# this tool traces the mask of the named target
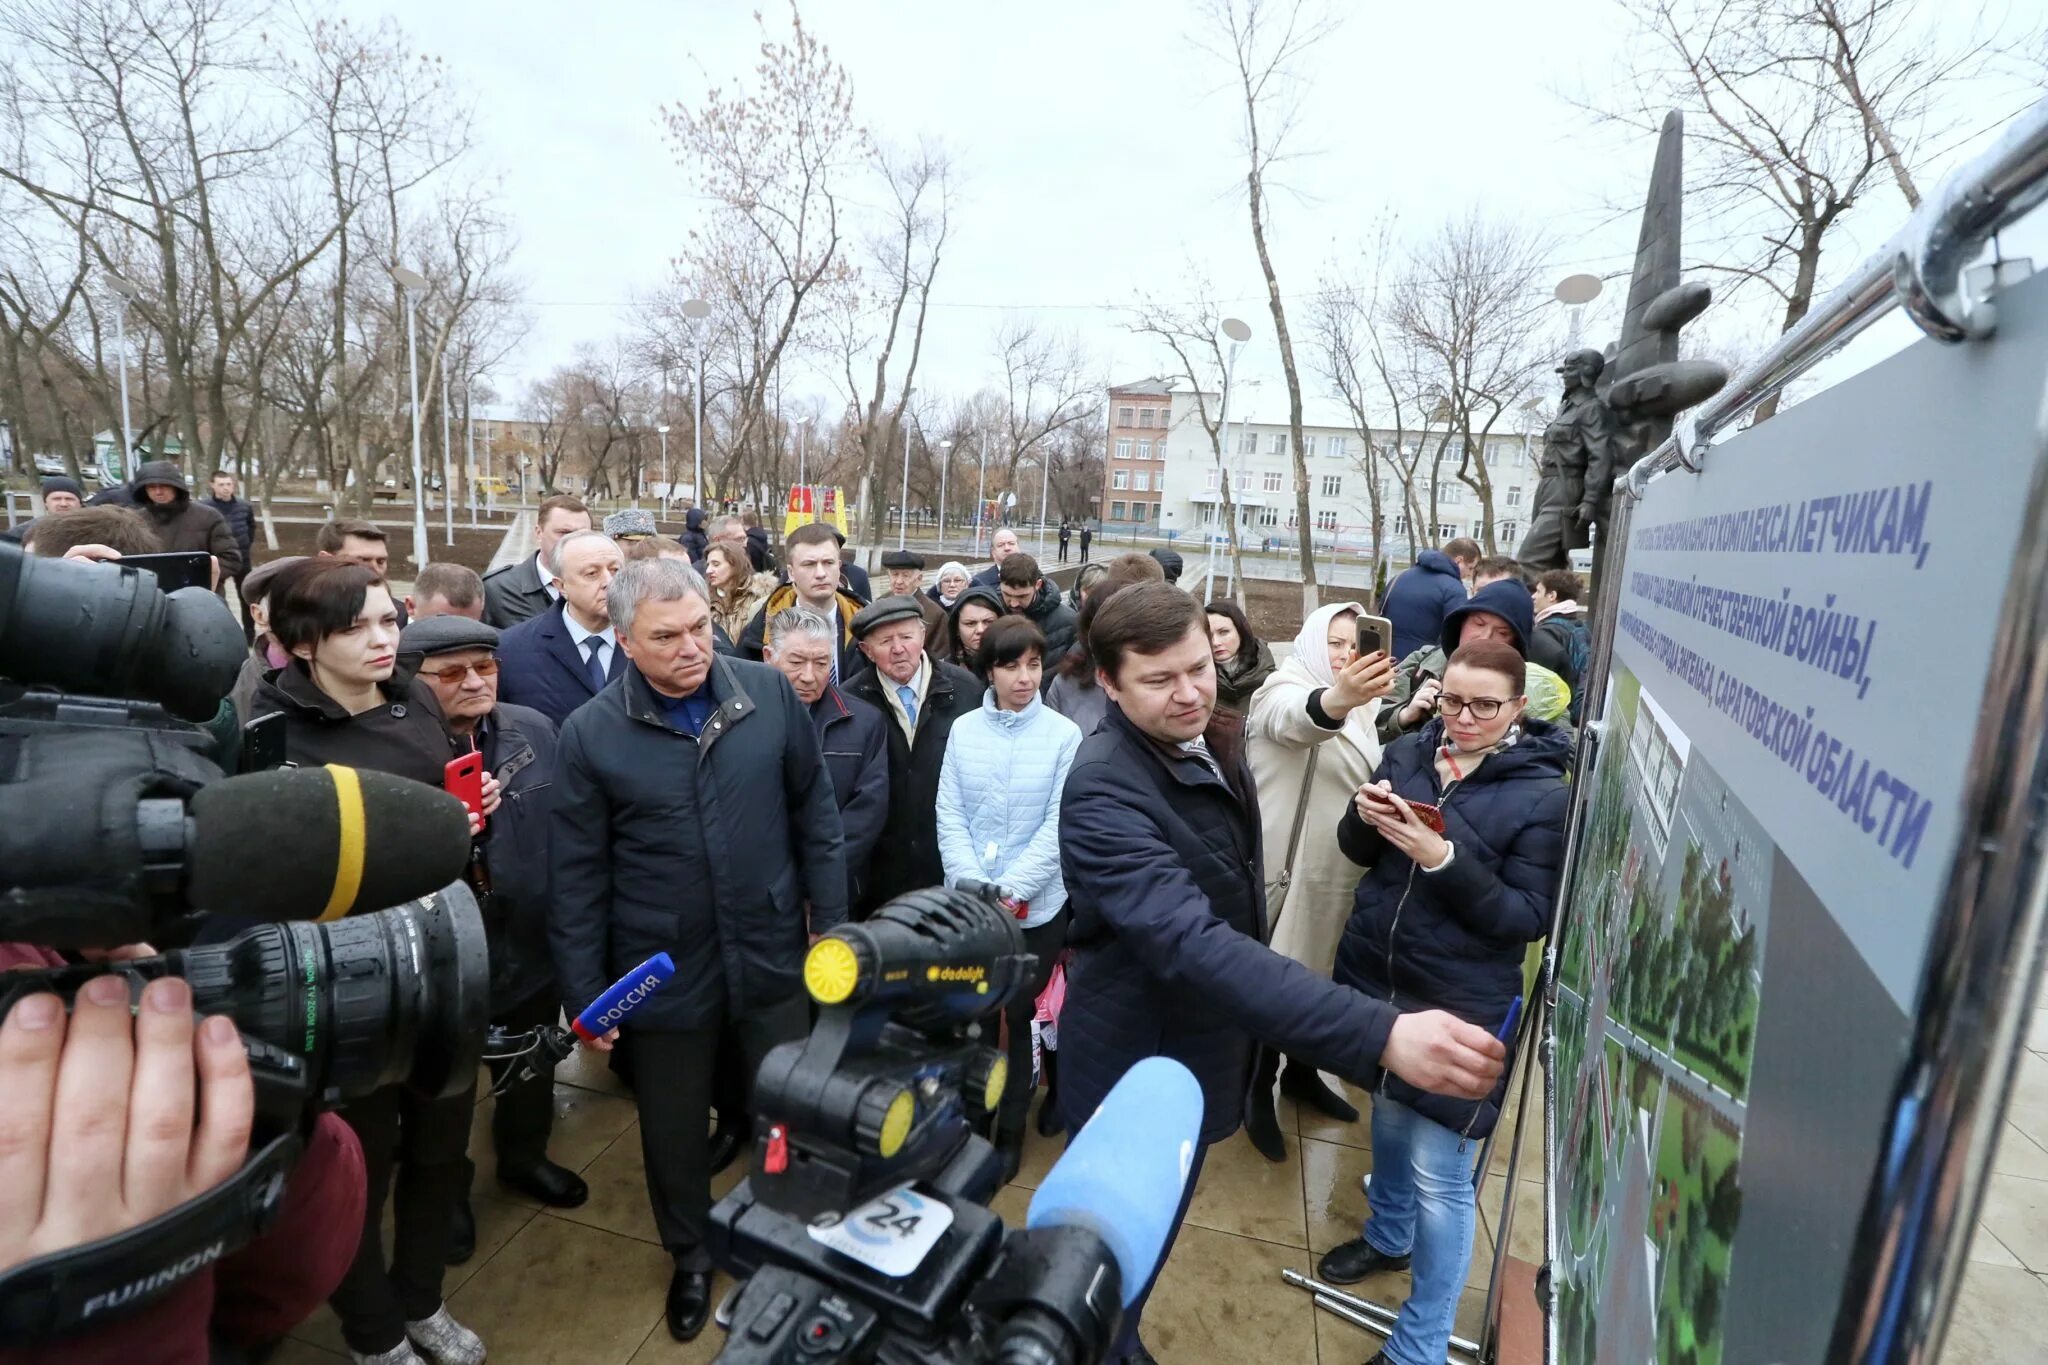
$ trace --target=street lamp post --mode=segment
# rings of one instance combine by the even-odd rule
[[[445,363],[441,365],[444,487],[442,491],[444,514],[444,531],[446,543],[450,547],[454,546],[453,528],[453,497],[454,487],[452,474],[451,427],[448,370]]]
[[[981,543],[985,504],[985,483],[987,452],[987,433],[985,429],[981,433],[979,468],[974,526],[973,557],[978,559]]]
[[[411,452],[411,468],[414,497],[413,557],[416,568],[424,568],[429,561],[424,495],[425,491],[422,462],[416,334],[416,296],[431,287],[425,277],[401,265],[393,265],[390,272],[404,292],[406,301],[410,382],[412,441]]]
[[[117,467],[123,479],[132,476],[133,439],[128,384],[128,353],[125,338],[125,311],[128,302],[139,296],[139,286],[123,277],[109,272],[106,277],[107,284],[119,297],[115,312],[123,441],[121,457]]]
[[[810,414],[800,414],[793,419],[798,431],[799,478],[798,485],[803,491],[804,499],[811,504],[810,512],[815,515],[816,501],[809,484],[807,474],[807,436],[814,416]]]
[[[1224,383],[1219,416],[1219,430],[1227,439],[1229,406],[1235,361],[1239,351],[1251,334],[1249,326],[1235,317],[1223,319],[1221,331],[1230,344],[1224,358]],[[1218,511],[1235,510],[1228,488],[1229,470],[1227,462],[1219,451],[1217,463],[1219,479]],[[1209,543],[1203,582],[1202,601],[1210,600],[1215,572],[1216,537],[1212,534],[1207,537]],[[1236,532],[1234,523],[1227,528],[1234,544]]]
[[[473,394],[470,380],[465,378],[465,406],[466,474],[472,530],[478,528],[478,516],[475,438],[473,412]]]
[[[940,442],[941,458],[941,485],[938,515],[937,536],[942,552],[945,538],[945,519],[947,495],[947,485],[950,461],[949,454],[953,441],[948,437]]]
[[[670,427],[667,423],[660,423],[656,428],[660,441],[661,466],[662,470],[662,491],[661,504],[665,515],[668,509],[672,490],[667,440]]]
[[[1050,457],[1048,453],[1041,453],[1040,459],[1042,474],[1041,503],[1037,543],[1037,557],[1042,564],[1045,557],[1046,524],[1049,498],[1049,485]]]
[[[703,394],[704,383],[702,321],[711,312],[711,305],[705,299],[693,298],[682,304],[683,314],[690,320],[695,352],[695,419],[693,429],[694,465],[693,505],[705,507],[702,467]]]
[[[907,422],[904,426],[904,453],[901,484],[899,489],[900,507],[899,538],[899,550],[907,547],[908,497],[908,479],[910,467],[911,443],[911,425]],[[906,393],[906,403],[910,396]]]

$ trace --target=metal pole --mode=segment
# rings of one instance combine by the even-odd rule
[[[899,550],[906,548],[907,542],[908,498],[908,482],[911,448],[911,427],[905,423],[904,430],[904,452],[902,481],[899,492],[900,502]]]
[[[125,314],[126,300],[124,296],[116,306],[117,347],[119,367],[119,382],[122,417],[123,445],[121,459],[118,466],[125,478],[133,478],[133,438],[128,386],[128,356],[125,338]]]
[[[668,428],[664,425],[658,428],[661,450],[663,492],[661,501],[664,512],[667,511],[672,491],[672,484],[667,443]]]
[[[981,434],[981,444],[974,527],[973,558],[978,559],[980,551],[985,503],[985,485],[987,450],[987,434],[985,429]]]
[[[476,459],[474,432],[473,397],[470,383],[466,378],[465,388],[466,481],[468,485],[469,503],[472,530],[478,526]]]
[[[413,289],[406,288],[412,438],[411,467],[414,497],[413,557],[416,568],[422,568],[429,562],[427,525],[425,514],[423,469],[422,464],[416,338],[416,305]]]
[[[941,452],[941,493],[938,512],[937,538],[942,553],[945,539],[945,519],[950,456],[950,440],[942,443]]]
[[[703,348],[700,322],[693,330],[695,344],[696,368],[695,419],[693,433],[695,452],[695,482],[693,490],[693,506],[705,507],[702,471],[703,389]]]
[[[1049,496],[1049,479],[1050,461],[1048,456],[1041,454],[1042,479],[1041,504],[1037,542],[1038,558],[1042,565],[1044,561],[1045,549],[1046,524]]]
[[[1355,1324],[1385,1335],[1390,1333],[1397,1314],[1383,1306],[1290,1269],[1282,1269],[1281,1276],[1285,1283],[1310,1292],[1314,1297],[1316,1305],[1344,1317]],[[1477,1357],[1479,1344],[1452,1334],[1448,1344],[1453,1350]],[[1382,1323],[1384,1327],[1372,1327],[1374,1321]]]
[[[449,400],[449,379],[445,362],[441,367],[442,386],[443,448],[444,486],[442,492],[446,544],[450,547],[454,545],[452,457],[451,450]]]
[[[1239,345],[1234,342],[1225,357],[1225,374],[1219,414],[1218,431],[1226,440],[1228,432],[1228,410],[1234,373],[1234,364]],[[1213,580],[1215,572],[1216,546],[1215,537],[1212,530],[1204,536],[1208,542],[1201,599],[1204,603],[1212,599]],[[1219,483],[1218,513],[1227,513],[1232,505],[1226,483],[1229,476],[1228,464],[1223,451],[1216,452]]]

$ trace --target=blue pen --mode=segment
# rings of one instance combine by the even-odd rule
[[[1497,1039],[1505,1044],[1512,1037],[1522,1009],[1523,997],[1518,995],[1513,1001],[1505,1020],[1496,1035]]]

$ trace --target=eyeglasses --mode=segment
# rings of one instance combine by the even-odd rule
[[[1508,704],[1506,700],[1493,698],[1480,698],[1466,699],[1448,693],[1439,695],[1437,704],[1440,713],[1446,716],[1455,716],[1468,709],[1480,720],[1490,720],[1498,717],[1503,706]]]
[[[494,657],[470,663],[453,665],[439,669],[420,669],[419,676],[435,679],[447,685],[459,684],[469,672],[474,672],[479,679],[495,678],[499,671],[499,661]]]

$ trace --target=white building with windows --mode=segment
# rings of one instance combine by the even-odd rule
[[[1155,379],[1109,389],[1110,430],[1100,517],[1107,533],[1139,527],[1196,541],[1222,533],[1223,482],[1228,478],[1245,545],[1293,546],[1298,534],[1287,406],[1282,386],[1270,383],[1235,394],[1221,469],[1200,418],[1197,401],[1187,386]],[[1367,555],[1374,549],[1368,467],[1376,469],[1386,524],[1381,552],[1400,563],[1416,550],[1460,536],[1481,537],[1482,510],[1473,486],[1458,476],[1463,442],[1438,432],[1404,432],[1407,451],[1397,458],[1392,424],[1371,433],[1377,456],[1369,461],[1364,439],[1341,406],[1311,401],[1305,405],[1303,434],[1314,544]],[[1535,488],[1541,426],[1494,434],[1481,454],[1493,494],[1495,547],[1508,554],[1522,537]],[[1410,526],[1400,471],[1412,458],[1419,520],[1427,523],[1432,485],[1436,493],[1436,523]],[[1217,394],[1205,395],[1211,416],[1217,411]]]

